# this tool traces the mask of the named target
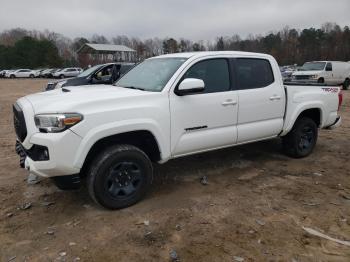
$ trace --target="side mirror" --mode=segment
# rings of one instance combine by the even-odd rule
[[[179,95],[180,96],[191,94],[198,93],[202,92],[204,90],[205,84],[203,80],[194,78],[186,78],[188,79],[184,79],[179,85],[177,89],[176,91],[175,89],[175,94]]]

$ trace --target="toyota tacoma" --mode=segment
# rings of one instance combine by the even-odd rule
[[[338,112],[342,98],[340,87],[317,84],[302,85],[296,84],[284,85],[277,62],[272,56],[264,54],[228,51],[226,52],[201,52],[169,54],[148,59],[136,66],[113,85],[66,87],[60,89],[29,95],[19,99],[13,106],[15,131],[17,135],[16,150],[20,157],[20,165],[37,176],[52,178],[61,189],[77,188],[82,180],[86,181],[89,194],[93,200],[104,207],[111,209],[123,208],[136,203],[144,197],[152,182],[153,175],[152,162],[164,163],[171,159],[212,150],[280,137],[286,154],[295,158],[307,157],[313,150],[316,144],[319,128],[334,128],[340,125],[341,119]]]

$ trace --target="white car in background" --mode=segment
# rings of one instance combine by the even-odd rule
[[[33,70],[34,76],[37,77],[35,78],[40,77],[40,73],[44,70],[42,69],[35,69],[37,70]]]
[[[6,77],[13,78],[34,78],[35,76],[35,71],[28,69],[17,69],[19,70],[14,70],[7,73],[6,72]]]
[[[348,62],[330,61],[316,61],[312,62],[306,62],[297,72],[293,73],[292,78],[292,82],[305,83],[322,83],[328,85],[343,85],[343,88],[347,90],[350,85],[350,65]]]
[[[56,78],[62,78],[75,77],[79,75],[83,70],[81,68],[77,68],[74,67],[70,68],[65,68],[54,73],[53,72],[53,77]]]
[[[5,78],[6,73],[10,70],[1,70],[0,73],[0,78]]]
[[[4,77],[7,78],[9,78],[11,73],[17,70],[6,70],[5,73]]]

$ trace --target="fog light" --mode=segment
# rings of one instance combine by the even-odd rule
[[[34,161],[48,161],[49,159],[49,151],[47,147],[39,145],[33,145],[31,149],[27,150],[27,155]]]
[[[42,161],[49,160],[49,153],[47,148],[45,149],[43,149],[40,153],[39,151],[38,157],[38,161]]]

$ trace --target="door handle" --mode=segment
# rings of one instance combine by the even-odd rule
[[[237,104],[237,101],[235,101],[230,99],[228,100],[227,100],[223,102],[222,103],[223,106],[233,105]]]
[[[270,97],[269,99],[272,101],[276,100],[280,100],[281,98],[281,96],[273,95],[275,96]]]

